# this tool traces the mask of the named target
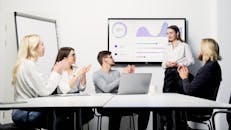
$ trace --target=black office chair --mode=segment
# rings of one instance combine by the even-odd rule
[[[100,114],[95,107],[94,111],[95,115],[97,118],[97,130],[101,130],[102,126],[102,117],[105,115]],[[135,122],[134,115],[132,114],[130,115],[128,115],[130,119],[130,129],[132,129],[132,123],[133,125],[134,130],[135,130]]]
[[[210,121],[212,115],[210,114],[201,115],[197,114],[199,115],[191,115],[189,120],[188,118],[188,121],[191,121],[196,123],[200,123],[206,125],[208,128],[208,130],[213,130],[212,125],[211,119]]]
[[[196,123],[200,123],[206,125],[208,128],[208,130],[213,130],[213,124],[211,120],[213,112],[213,110],[202,110],[204,111],[200,112],[195,111],[195,113],[189,115],[191,116],[186,118],[189,118],[186,120],[191,121]],[[215,89],[212,99],[215,100],[216,100],[217,95],[219,88],[219,87]]]
[[[215,130],[217,128],[215,127],[215,117],[217,114],[221,114],[222,113],[231,115],[231,111],[230,110],[219,110],[219,111],[216,111],[213,114],[211,118],[212,118],[212,127],[213,127],[213,130]],[[230,128],[231,126],[229,126],[229,130],[231,129],[231,128]],[[231,122],[228,122],[228,123],[231,123]],[[229,125],[230,125],[230,124]]]
[[[229,130],[231,130],[231,109],[227,110],[221,110],[215,111],[212,115],[212,125],[214,126],[212,126],[214,130],[216,129],[215,124],[215,116],[218,114],[223,114],[221,113],[226,114],[227,114],[227,115],[226,119],[227,117],[227,121],[229,125]],[[231,97],[230,95],[229,103],[231,103]]]

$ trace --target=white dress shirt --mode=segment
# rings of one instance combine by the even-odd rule
[[[169,43],[169,44],[166,48],[164,54],[163,63],[162,61],[162,66],[163,68],[167,68],[166,65],[166,63],[170,61],[172,62],[176,62],[180,65],[184,65],[189,66],[193,64],[194,64],[194,59],[191,52],[189,45],[183,42],[179,42],[177,46],[174,49],[171,43]]]
[[[68,93],[72,93],[85,90],[86,86],[81,84],[80,82],[82,78],[82,77],[79,78],[73,88],[70,87],[69,82],[71,78],[72,80],[73,76],[74,75],[69,75],[67,71],[65,71],[62,73],[62,77],[59,83],[57,93],[61,93],[65,94]]]
[[[56,89],[61,78],[61,75],[54,71],[52,71],[48,79],[42,74],[36,62],[31,60],[26,59],[24,60],[23,60],[18,69],[16,82],[15,85],[15,101],[28,99],[30,98],[34,98],[40,96],[47,96],[49,95]]]

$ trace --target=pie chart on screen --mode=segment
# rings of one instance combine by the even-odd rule
[[[117,38],[121,38],[125,36],[126,36],[127,32],[127,28],[125,24],[121,22],[117,22],[113,24],[112,29],[112,34]]]

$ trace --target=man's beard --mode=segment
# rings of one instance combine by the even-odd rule
[[[115,66],[115,63],[112,63],[111,66]]]

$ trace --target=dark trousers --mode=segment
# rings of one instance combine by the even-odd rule
[[[184,93],[182,83],[182,81],[180,77],[176,67],[172,67],[174,68],[167,68],[165,71],[164,84],[163,88],[163,92],[169,92],[180,93]]]
[[[160,122],[158,122],[159,128],[161,130],[187,130],[188,127],[187,122],[186,112],[185,111],[175,110],[163,110],[159,112],[158,111],[158,115],[160,118]]]
[[[116,108],[117,109],[97,109],[98,112],[103,116],[108,116],[109,118],[109,130],[118,130],[120,129],[120,125],[121,119],[123,116],[133,116],[133,112],[134,113],[138,114],[138,130],[145,130],[147,127],[149,119],[149,115],[150,113],[149,111],[133,110],[120,109]]]
[[[169,130],[173,130],[174,128],[178,130],[179,129],[187,129],[187,126],[186,113],[182,111],[162,110],[164,111],[157,112],[160,118],[159,124],[161,128],[160,128],[161,130],[165,129]],[[184,94],[182,83],[182,81],[180,77],[176,67],[171,67],[173,68],[168,68],[165,70],[165,74],[163,90],[164,93],[179,93]]]
[[[12,119],[14,123],[18,126],[28,128],[46,128],[48,127],[47,122],[47,112],[43,111],[32,111],[24,109],[14,109],[12,113]]]
[[[76,124],[77,129],[80,129],[80,125],[83,125],[87,123],[93,118],[94,118],[94,113],[91,108],[85,108],[81,109],[81,116],[77,116],[76,122],[74,122],[74,113],[75,111],[77,115],[78,113],[79,115],[79,109],[70,109],[66,110],[64,109],[56,110],[55,113],[55,126],[56,130],[73,130],[74,128],[74,123]],[[82,124],[79,124],[79,119],[78,117],[82,118],[81,119]]]

